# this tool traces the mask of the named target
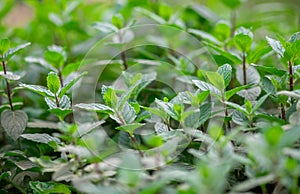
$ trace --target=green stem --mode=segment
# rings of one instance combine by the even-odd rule
[[[299,191],[298,181],[298,177],[294,177],[293,180],[293,185],[291,193],[294,194],[299,194],[298,190]]]
[[[222,95],[222,102],[223,104],[225,117],[228,117],[229,115],[227,108],[227,106],[225,102],[224,92]],[[231,125],[229,120],[225,123],[227,123],[227,129],[230,130],[231,129]]]
[[[61,88],[63,88],[64,84],[63,85],[62,71],[60,68],[58,71],[58,75],[60,82]]]
[[[138,151],[139,155],[142,157],[144,157],[143,153],[140,149],[139,145],[135,137],[134,136],[127,132],[131,140],[135,146]],[[121,125],[126,125],[126,123],[122,116],[121,116],[117,110],[115,110],[116,114],[116,115],[120,121],[121,123]]]
[[[281,119],[286,120],[286,113],[285,106],[282,104],[280,104],[281,114]]]
[[[121,52],[121,57],[124,69],[125,70],[129,69],[128,68],[128,66],[126,56],[126,52],[124,51]],[[123,38],[123,36],[122,38],[121,30],[119,30],[118,35],[119,41],[121,45]]]
[[[290,60],[288,63],[289,67],[289,81],[290,91],[293,91],[294,89],[294,81],[293,68],[293,64]]]
[[[20,138],[16,141],[18,141],[18,144],[19,150],[22,150],[22,147]]]
[[[235,33],[236,21],[236,11],[234,10],[232,10],[230,18],[231,26],[231,30],[230,37],[233,38]]]

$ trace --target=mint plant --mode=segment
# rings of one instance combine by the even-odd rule
[[[275,193],[299,194],[300,160],[299,154],[300,124],[299,60],[298,3],[291,2],[229,0],[193,1],[124,1],[108,2],[74,0],[40,1],[19,1],[3,0],[0,4],[0,31],[3,37],[0,41],[1,75],[0,103],[1,123],[0,143],[0,193],[113,193],[142,193],[146,194],[159,193]]]
[[[10,48],[10,43],[9,39],[1,39],[0,44],[0,51],[2,64],[3,72],[1,72],[1,76],[4,78],[6,86],[6,96],[8,100],[10,110],[4,110],[1,114],[1,122],[2,126],[6,132],[12,139],[17,140],[24,130],[25,130],[27,123],[28,118],[26,113],[24,111],[20,110],[15,110],[12,97],[12,89],[10,83],[10,81],[16,81],[18,80],[22,77],[20,76],[12,73],[7,70],[7,65],[9,61],[13,56],[26,47],[30,45],[30,43],[23,44],[13,48]],[[5,134],[3,134],[3,137],[5,137]]]
[[[80,78],[86,74],[86,72],[83,73],[74,78],[68,82],[64,85],[63,86],[60,77],[54,72],[50,72],[47,77],[47,88],[43,86],[36,85],[20,84],[20,86],[24,88],[32,91],[38,94],[43,96],[49,108],[49,111],[54,114],[58,117],[60,121],[63,121],[66,116],[71,113],[72,113],[71,106],[71,102],[69,98],[66,94],[70,88],[76,84],[76,82],[80,80]]]

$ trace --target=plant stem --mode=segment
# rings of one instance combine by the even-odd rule
[[[129,69],[128,68],[128,66],[126,56],[126,52],[124,51],[121,52],[121,57],[124,69],[125,70]],[[121,44],[123,39],[121,30],[119,30],[118,35],[119,41]]]
[[[294,89],[294,82],[293,84],[294,81],[293,76],[294,78],[293,71],[293,65],[291,61],[288,62],[289,68],[289,81],[290,91],[293,91]]]
[[[229,116],[226,104],[224,104],[225,112],[225,117],[228,117]],[[229,120],[227,122],[227,129],[230,130],[231,128],[231,124]]]
[[[139,155],[142,157],[144,157],[143,152],[140,150],[139,145],[135,137],[129,133],[127,132],[131,140],[135,146],[138,151]],[[121,123],[121,125],[126,125],[126,123],[122,117],[119,113],[119,112],[115,110],[116,114],[116,115],[120,121]]]
[[[65,85],[63,83],[62,72],[60,68],[58,71],[58,75],[60,82],[61,88]]]
[[[19,150],[22,150],[22,147],[20,138],[16,141],[18,141],[18,144]]]
[[[56,106],[59,108],[60,106],[59,100],[56,94],[55,95]]]
[[[143,157],[144,157],[144,155],[142,151],[140,150],[139,145],[135,137],[132,135],[128,133],[131,140],[135,145],[135,147],[136,147],[138,151],[140,156]]]
[[[298,177],[294,177],[293,179],[293,183],[292,192],[290,193],[294,194],[298,194]]]
[[[281,114],[281,119],[286,120],[286,112],[285,108],[283,104],[280,104]]]
[[[2,134],[2,145],[6,145],[7,144],[5,131],[3,131]]]
[[[6,85],[7,89],[7,94],[8,98],[11,111],[15,111],[14,110],[12,103],[11,90],[10,85],[7,78],[5,78]],[[5,75],[7,74],[5,61],[3,60],[2,59],[2,64],[4,73]]]
[[[233,38],[235,32],[236,22],[236,12],[237,11],[233,10],[231,12],[230,20],[231,26],[231,30],[230,37]]]
[[[227,105],[225,103],[225,98],[223,95],[222,100],[222,101],[224,109],[225,117],[228,117],[229,115],[227,108]],[[229,120],[225,123],[227,123],[227,129],[230,130],[231,129],[231,125]]]
[[[126,55],[125,51],[122,51],[121,56],[123,64],[124,70],[127,70],[128,69],[127,58],[126,60]]]
[[[28,193],[23,189],[21,188],[23,187],[21,187],[17,184],[12,181],[11,182],[8,178],[4,178],[5,181],[10,184],[20,192],[20,193],[24,194]]]
[[[243,53],[242,58],[243,72],[243,79],[244,85],[247,85],[247,81],[246,66],[246,57],[245,53]]]

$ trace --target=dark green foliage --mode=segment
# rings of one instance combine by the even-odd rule
[[[38,1],[26,0],[22,1],[2,0],[0,4],[0,57],[1,61],[0,82],[1,143],[0,154],[0,193],[28,193],[39,194],[62,193],[104,193],[109,194],[140,193],[144,194],[161,193],[202,193],[206,194],[237,193],[299,193],[300,163],[299,141],[300,137],[300,88],[299,84],[300,70],[300,41],[296,17],[299,17],[299,3],[293,0],[281,1],[209,0],[205,1],[133,0],[122,1],[42,0]],[[15,17],[20,23],[10,20]]]

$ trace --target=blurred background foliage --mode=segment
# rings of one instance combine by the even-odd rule
[[[158,23],[171,25],[184,30],[195,29],[200,31],[200,37],[208,35],[208,42],[213,34],[223,43],[224,37],[219,37],[233,32],[218,32],[217,24],[224,22],[236,30],[241,26],[251,28],[255,35],[253,47],[268,47],[265,36],[274,37],[279,34],[287,39],[290,35],[299,30],[300,26],[300,5],[297,0],[193,0],[79,0],[0,0],[0,33],[2,37],[8,37],[14,45],[31,42],[31,46],[10,61],[9,69],[18,72],[23,71],[23,82],[31,84],[38,84],[45,85],[45,80],[48,70],[35,63],[27,62],[25,56],[41,58],[48,47],[54,44],[65,48],[68,56],[65,65],[74,64],[72,69],[76,69],[84,57],[93,46],[108,34],[95,28],[94,23],[99,22],[111,23],[112,16],[121,15],[125,26],[131,23],[140,24]],[[127,52],[127,57],[132,59],[139,58],[170,62],[168,52],[161,50],[157,47],[146,47]],[[120,63],[110,64],[99,81],[112,81],[120,75],[123,69]],[[25,99],[23,104],[34,104],[35,108],[46,107],[42,99],[35,95],[28,95],[31,99]],[[273,57],[267,57],[263,63],[267,65],[271,64],[275,66],[281,67],[280,62]],[[229,62],[218,56],[213,57],[219,66]],[[32,114],[41,117],[41,112],[26,110]],[[169,97],[175,94],[169,93]],[[181,71],[187,68],[183,67]]]
[[[54,43],[59,45],[63,45],[70,50],[73,58],[85,53],[84,48],[89,48],[93,38],[99,33],[91,27],[94,22],[99,21],[110,21],[112,16],[116,14],[121,14],[126,20],[135,19],[139,23],[150,23],[151,21],[146,21],[138,12],[136,8],[141,7],[151,11],[165,19],[167,19],[172,16],[183,18],[184,25],[189,28],[196,28],[211,32],[215,24],[220,20],[231,21],[234,14],[236,19],[236,27],[240,26],[251,27],[255,33],[257,38],[264,38],[266,34],[270,35],[275,34],[288,35],[298,30],[300,26],[300,3],[296,0],[253,0],[243,1],[235,5],[235,1],[217,0],[187,0],[185,1],[173,0],[90,0],[86,1],[80,0],[73,1],[63,0],[2,0],[0,3],[0,16],[1,22],[0,31],[2,35],[11,38],[13,42],[17,43],[25,40],[33,43],[36,49],[32,48],[37,52],[39,51],[38,47],[45,47]]]
[[[300,28],[300,5],[298,0],[184,0],[41,0],[0,0],[0,31],[1,37],[8,37],[14,46],[27,42],[31,42],[31,46],[8,62],[9,70],[23,74],[22,83],[46,85],[46,77],[49,70],[40,65],[29,61],[28,56],[36,60],[43,59],[44,54],[48,47],[54,44],[62,47],[66,50],[67,56],[64,66],[66,71],[61,72],[66,76],[71,72],[75,70],[88,52],[97,42],[105,37],[109,31],[104,34],[105,28],[97,29],[97,22],[108,24],[114,23],[114,27],[119,27],[117,31],[124,26],[144,24],[166,24],[189,32],[198,38],[212,44],[213,49],[217,50],[230,48],[229,36],[234,34],[234,30],[242,26],[251,29],[254,34],[253,49],[249,51],[248,63],[254,63],[258,61],[266,66],[283,68],[280,60],[269,54],[270,48],[263,50],[267,45],[266,36],[273,37],[280,35],[287,39]],[[240,163],[248,164],[247,168],[236,172],[245,171],[250,178],[267,174],[263,170],[267,168],[266,172],[277,172],[276,176],[272,174],[256,181],[260,182],[267,182],[281,176],[281,172],[289,168],[292,175],[282,178],[289,187],[291,176],[298,182],[299,166],[299,161],[290,159],[286,155],[298,153],[294,150],[287,150],[288,154],[277,155],[285,145],[279,148],[271,135],[277,136],[279,140],[283,130],[279,127],[267,127],[266,132],[260,133],[253,140],[249,132],[250,141],[245,144],[251,159],[234,158],[234,145],[231,145],[230,137],[221,139],[207,156],[199,160],[200,164],[196,166],[196,171],[186,171],[182,174],[174,172],[174,167],[168,166],[162,171],[157,171],[158,177],[164,177],[159,181],[153,178],[148,192],[143,193],[153,193],[151,189],[158,190],[173,179],[187,181],[196,191],[203,189],[204,193],[221,193],[226,186],[226,177],[235,162],[230,160],[244,160]],[[168,49],[160,49],[152,45],[126,52],[129,65],[135,63],[134,59],[143,59],[168,64],[173,63],[171,67],[167,65],[158,70],[163,74],[170,72],[170,67],[175,69],[175,77],[179,77],[179,72],[184,75],[202,78],[200,73],[190,64]],[[24,102],[24,108],[30,119],[48,120],[51,115],[48,111],[43,97],[21,90],[19,100]],[[139,99],[141,104],[146,105],[153,102],[156,97],[162,99],[166,97],[173,98],[175,94],[170,88],[164,88],[158,83],[154,83],[157,90],[147,90]],[[144,175],[139,172],[127,172],[120,170],[118,177],[121,186],[127,185],[130,192]],[[118,77],[124,69],[119,59],[115,64],[109,65],[100,79],[101,83],[108,85]],[[219,66],[228,63],[232,65],[240,64],[240,59],[235,56],[241,52],[237,51],[230,55],[233,61],[214,53],[213,56]],[[61,125],[61,139],[73,145],[73,138],[68,131],[77,131],[75,124],[68,126]],[[33,143],[25,148],[30,156],[47,155],[48,150],[44,151]],[[184,153],[181,161],[195,163],[188,157],[197,158],[198,151],[190,154]],[[83,179],[73,179],[76,188],[84,190],[86,186]],[[90,135],[91,143],[94,147],[102,148],[99,141],[100,137]],[[185,184],[177,186],[180,193],[193,193]],[[87,171],[98,168],[91,157]],[[242,180],[229,180],[228,182],[238,182],[247,179],[237,173],[236,177]],[[58,165],[53,163],[49,172],[57,171],[59,174]],[[291,145],[295,141],[288,132],[282,140],[291,139]],[[49,158],[38,159],[35,163],[51,162]],[[237,85],[237,80],[233,80],[228,88],[233,88]],[[245,99],[236,96],[232,101],[240,102]],[[148,189],[148,179],[144,179],[144,190]],[[75,138],[78,142],[80,148],[84,148],[80,138]],[[245,192],[254,185],[243,185]],[[164,190],[170,189],[169,193],[173,193],[172,188],[165,187],[162,193],[168,193]],[[291,134],[298,134],[299,129],[295,127]],[[216,128],[217,132],[211,131],[209,135],[218,134],[220,130]],[[42,186],[32,182],[31,188]],[[59,162],[68,167],[74,164]],[[114,128],[109,124],[114,123],[109,120],[107,128]],[[106,186],[102,185],[97,188],[102,191]],[[218,28],[222,22],[228,25]],[[199,133],[199,139],[207,137]],[[274,105],[270,103],[269,107],[276,109]],[[198,143],[193,142],[192,146],[197,147]],[[49,152],[54,155],[60,157],[60,154]],[[133,158],[129,163],[138,161]],[[254,50],[262,51],[258,55]],[[299,188],[296,181],[294,188]],[[113,181],[111,190],[115,189]],[[93,189],[88,193],[96,193]],[[66,180],[63,175],[60,180]],[[214,181],[221,184],[216,186]],[[162,40],[157,38],[153,42]],[[259,56],[255,60],[255,53]],[[266,189],[262,186],[260,191]],[[59,177],[56,172],[54,177]],[[128,181],[125,177],[131,177]],[[251,157],[256,154],[257,158]],[[151,102],[144,102],[145,99]],[[52,116],[50,120],[55,120]],[[179,124],[175,122],[175,127]],[[245,142],[243,138],[240,142]],[[261,149],[257,149],[258,144]],[[49,176],[45,179],[49,181]],[[239,186],[236,190],[241,190]],[[195,157],[190,156],[194,153]],[[231,162],[228,168],[226,166]]]

